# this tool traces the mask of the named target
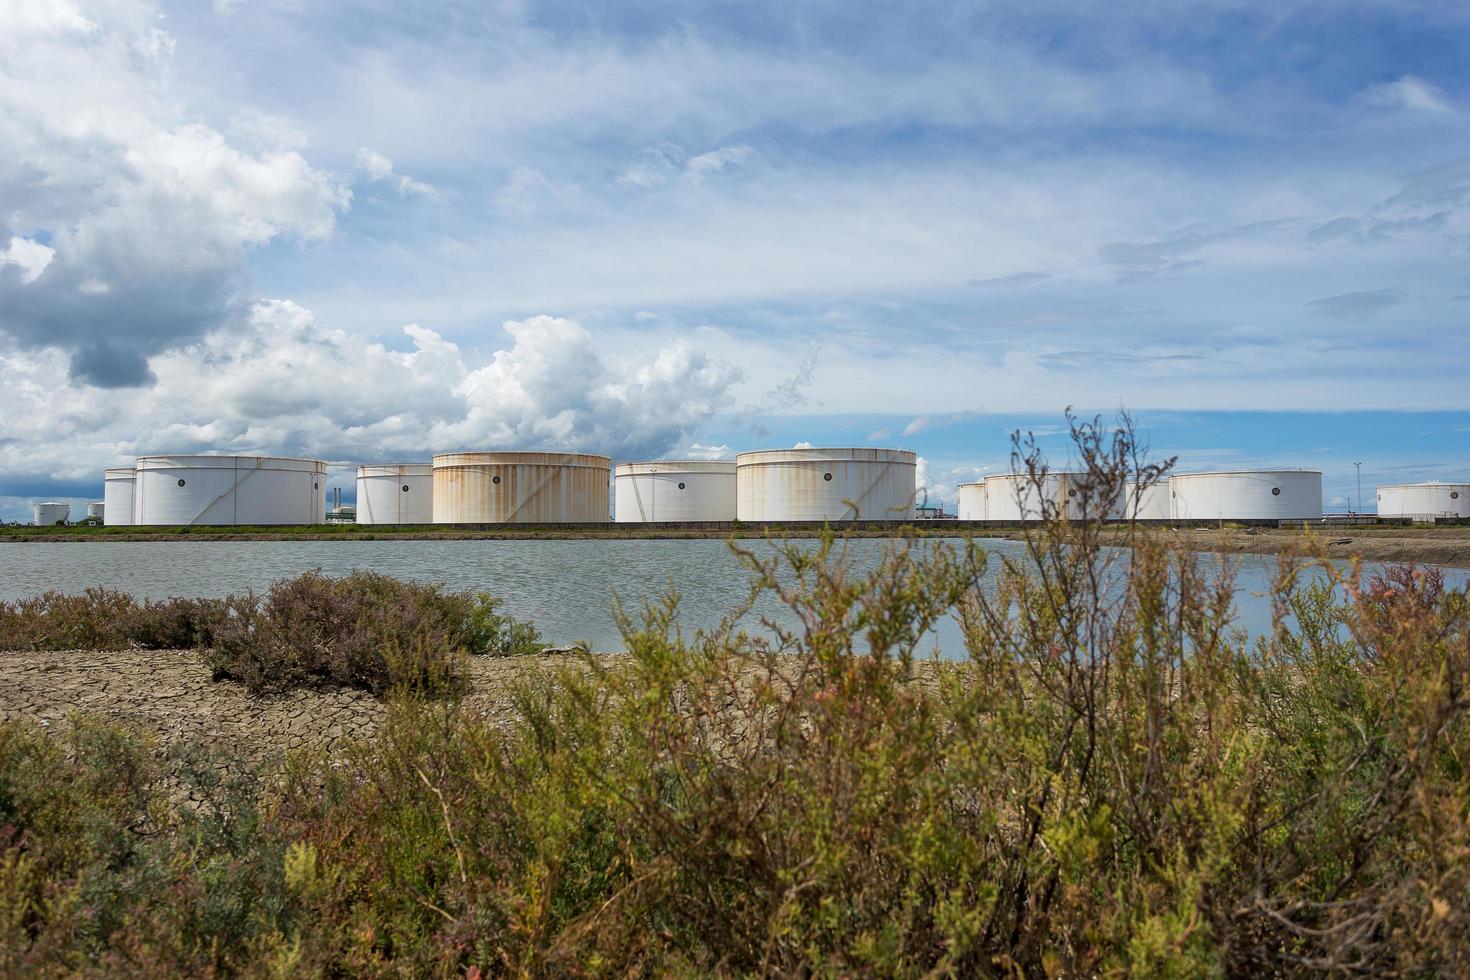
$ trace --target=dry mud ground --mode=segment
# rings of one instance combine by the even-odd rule
[[[1157,531],[1194,550],[1224,553],[1274,555],[1287,552],[1308,553],[1313,546],[1324,546],[1329,558],[1346,559],[1356,556],[1365,560],[1423,564],[1470,568],[1470,527],[1400,528],[1318,527],[1306,532],[1300,530],[1243,528],[1235,529],[1170,529]],[[1121,538],[1126,532],[1120,528],[1116,535]]]
[[[164,745],[189,741],[211,743],[251,762],[265,762],[289,750],[305,747],[332,750],[347,740],[371,737],[386,714],[383,702],[364,691],[299,691],[282,695],[255,697],[237,682],[215,682],[199,651],[117,650],[111,651],[0,652],[0,719],[28,718],[60,731],[73,711],[104,717],[153,734]],[[471,687],[464,704],[495,722],[509,719],[512,709],[510,687],[515,678],[575,661],[567,655],[542,655],[534,658],[470,658]]]

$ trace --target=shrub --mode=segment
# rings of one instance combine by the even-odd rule
[[[533,627],[498,614],[498,602],[487,595],[446,592],[441,586],[402,581],[378,573],[359,572],[337,579],[311,572],[273,584],[261,601],[237,603],[234,616],[216,630],[209,660],[215,677],[237,680],[257,694],[311,685],[359,687],[380,695],[397,686],[427,693],[451,692],[463,682],[463,671],[456,659],[466,654],[513,655],[535,651],[538,637]]]
[[[121,649],[140,647],[152,649],[188,649],[210,645],[216,627],[227,619],[236,603],[232,600],[170,598],[162,601],[139,601],[118,590],[93,587],[76,596],[53,591],[15,602],[0,602],[0,649],[18,650]]]

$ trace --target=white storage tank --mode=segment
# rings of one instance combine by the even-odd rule
[[[960,484],[957,489],[958,499],[958,519],[968,521],[988,520],[988,506],[986,484],[981,481],[972,483]]]
[[[62,502],[38,502],[33,505],[33,512],[34,524],[38,526],[52,526],[58,523],[66,523],[70,516],[70,505]]]
[[[105,501],[89,502],[86,508],[86,515],[88,520],[94,520],[100,523],[105,523]]]
[[[905,450],[861,448],[810,448],[739,453],[736,460],[738,520],[749,522],[877,520],[914,520],[915,514],[916,480],[916,454]]]
[[[280,457],[211,455],[156,455],[137,458],[134,497],[134,524],[145,525],[302,525],[325,523],[326,465],[323,461]]]
[[[1378,486],[1377,491],[1377,515],[1387,517],[1470,517],[1470,483],[1450,483],[1432,481],[1420,483]]]
[[[1039,488],[1029,474],[1003,474],[987,477],[985,481],[988,519],[995,521],[1037,521],[1046,516],[1041,501],[1048,500],[1050,515],[1078,519],[1083,517],[1081,494],[1076,484],[1086,474],[1071,472],[1048,472],[1041,478]],[[1112,516],[1110,509],[1094,517]]]
[[[1165,477],[1143,485],[1133,482],[1126,483],[1125,498],[1123,506],[1123,517],[1132,520],[1169,520],[1172,516],[1172,500],[1169,479]]]
[[[432,462],[434,523],[606,523],[609,519],[610,457],[570,452],[465,452],[434,455]]]
[[[736,464],[732,461],[657,461],[618,464],[614,477],[614,513],[616,522],[720,522],[735,520],[737,512]]]
[[[136,472],[132,466],[123,468],[109,468],[104,471],[104,524],[110,526],[125,526],[134,524],[134,500]]]
[[[431,462],[406,464],[379,464],[358,466],[356,473],[355,523],[360,524],[428,524],[433,522],[433,470]]]
[[[1173,475],[1170,481],[1173,518],[1181,520],[1296,520],[1319,519],[1323,513],[1321,472],[1310,470],[1253,470]]]

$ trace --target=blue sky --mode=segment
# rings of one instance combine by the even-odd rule
[[[1470,63],[1470,7],[1461,4],[1226,2],[448,4],[10,0],[0,3],[0,518],[23,517],[33,496],[97,496],[101,469],[143,452],[212,450],[309,454],[344,463],[416,458],[451,448],[570,447],[631,456],[680,456],[804,442],[896,443],[924,454],[928,483],[942,498],[971,473],[1003,467],[1011,427],[1060,425],[1062,409],[1134,411],[1156,447],[1194,469],[1226,464],[1320,467],[1331,508],[1356,493],[1352,462],[1370,479],[1470,479]]]

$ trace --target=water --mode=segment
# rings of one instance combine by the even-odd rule
[[[219,596],[266,588],[272,581],[315,568],[333,576],[368,569],[397,577],[441,582],[453,589],[484,590],[504,599],[508,613],[534,622],[549,644],[587,643],[595,650],[619,650],[623,645],[611,609],[616,596],[632,611],[646,598],[661,595],[676,583],[681,597],[679,624],[685,630],[711,627],[747,596],[748,576],[724,540],[700,540],[448,540],[15,543],[0,545],[0,599],[12,600],[53,589],[74,593],[90,586],[108,586],[146,598]],[[1265,597],[1276,568],[1276,558],[1261,556],[1233,556],[1239,589],[1235,611],[1237,624],[1255,634],[1270,623],[1270,606]],[[857,539],[845,544],[855,566],[870,569],[893,543],[878,539]],[[950,619],[934,630],[934,641],[945,655],[963,655],[959,626]],[[1017,555],[1022,544],[998,539],[979,542],[988,553]],[[792,618],[769,598],[754,611],[794,625]],[[1446,569],[1446,584],[1463,588],[1470,582],[1470,570]],[[1223,568],[1224,559],[1205,554],[1206,567]],[[759,553],[771,547],[764,541],[749,541],[746,545]]]

